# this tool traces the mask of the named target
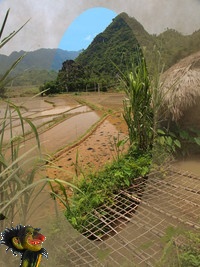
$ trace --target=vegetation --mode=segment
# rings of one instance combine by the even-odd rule
[[[109,73],[110,76],[106,77],[107,69],[107,65],[99,65],[99,69],[95,69],[91,67],[83,67],[78,61],[67,61],[63,63],[63,67],[58,76],[56,81],[45,84],[40,90],[47,89],[49,93],[79,90],[91,83],[99,84],[102,77],[113,82],[116,78],[113,61],[118,64],[117,74],[121,74],[121,81],[124,86],[127,99],[124,103],[124,118],[127,123],[129,131],[130,149],[127,155],[117,157],[113,163],[97,173],[89,174],[86,177],[82,172],[82,179],[78,180],[77,187],[75,187],[73,197],[69,200],[67,195],[65,186],[70,184],[59,180],[52,180],[47,178],[35,180],[35,176],[41,167],[40,158],[33,167],[25,171],[24,165],[33,162],[31,155],[32,149],[21,156],[20,143],[25,140],[24,124],[28,123],[35,134],[36,143],[36,147],[40,152],[40,144],[37,130],[31,121],[22,115],[19,107],[7,101],[3,120],[1,121],[0,150],[0,194],[1,198],[0,211],[0,219],[10,218],[12,222],[16,214],[20,215],[25,221],[28,210],[31,208],[31,197],[35,190],[35,186],[42,183],[42,188],[35,193],[37,198],[46,182],[50,184],[52,190],[51,194],[53,198],[57,197],[66,207],[66,217],[77,230],[82,231],[82,227],[92,222],[91,211],[103,203],[110,203],[112,200],[112,195],[122,189],[131,185],[136,177],[140,176],[147,177],[152,161],[152,151],[153,145],[157,144],[156,140],[165,147],[173,148],[180,145],[177,141],[160,129],[158,129],[158,121],[157,112],[159,108],[159,98],[155,97],[155,90],[158,89],[156,81],[153,88],[143,56],[135,57],[132,64],[128,64],[132,69],[123,69],[119,71],[123,62],[130,62],[128,58],[130,55],[128,48],[124,53],[123,57],[119,63],[111,59],[112,66]],[[189,237],[192,242],[181,247],[181,251],[178,260],[187,266],[198,266],[200,259],[199,260],[198,247],[199,237],[191,235]],[[8,75],[21,59],[21,56],[11,67],[3,77],[2,76],[0,87],[2,91],[7,81]],[[14,136],[13,131],[13,124],[17,118],[20,123],[23,133],[19,136]],[[120,19],[114,19],[112,26],[108,29],[111,31],[116,28],[123,32],[120,27],[125,23]],[[104,46],[109,40],[106,34],[100,34],[96,40]],[[63,195],[63,199],[54,189],[52,182],[56,182]],[[5,143],[4,138],[7,130],[10,134],[8,143]],[[2,27],[4,28],[7,19],[8,13]],[[133,49],[137,49],[135,41]],[[128,27],[124,32],[128,34]],[[6,43],[5,40],[10,40],[5,38],[2,42]],[[1,30],[0,37],[1,37],[3,30]],[[107,55],[112,51],[108,50]],[[121,142],[115,145],[120,146]],[[124,35],[125,40],[128,35]],[[161,261],[165,261],[164,256]],[[117,38],[114,34],[113,39]],[[117,50],[113,52],[116,54]]]
[[[109,203],[110,199],[112,199],[112,195],[121,189],[129,186],[133,183],[134,179],[140,176],[145,176],[148,174],[151,163],[151,154],[153,143],[153,111],[151,107],[152,97],[150,89],[150,83],[149,76],[147,72],[146,65],[142,55],[139,51],[137,55],[133,60],[137,59],[130,70],[125,74],[123,74],[122,79],[128,99],[124,104],[124,117],[127,123],[129,132],[130,148],[128,154],[121,157],[117,157],[117,160],[103,170],[95,174],[84,176],[82,180],[78,183],[78,187],[81,191],[75,191],[71,201],[67,206],[66,216],[75,228],[81,231],[83,226],[85,226],[90,223],[92,219],[91,215],[91,211],[103,203]],[[120,143],[115,145],[117,146],[122,144]]]
[[[62,62],[68,59],[75,59],[79,55],[80,51],[75,52],[71,51],[66,51],[59,49],[47,49],[43,48],[35,51],[25,52],[26,51],[12,52],[9,56],[0,54],[0,75],[4,74],[18,58],[25,54],[27,54],[20,63],[13,69],[12,74],[13,78],[15,78],[13,82],[13,86],[37,85],[41,85],[46,82],[55,79],[58,71],[62,67]]]
[[[111,24],[107,27],[105,31],[96,36],[91,44],[86,50],[75,52],[71,52],[53,49],[41,49],[31,52],[13,52],[10,56],[0,55],[0,76],[20,57],[26,53],[26,57],[18,65],[13,71],[13,77],[16,77],[13,82],[13,86],[35,85],[39,86],[47,82],[56,80],[57,73],[65,59],[74,61],[84,68],[88,77],[82,77],[81,83],[77,86],[83,86],[80,90],[98,90],[98,85],[100,89],[106,90],[114,88],[118,81],[117,72],[112,63],[113,61],[120,69],[124,71],[127,63],[137,47],[139,43],[142,48],[146,51],[146,56],[147,65],[151,67],[152,55],[152,51],[155,45],[160,52],[166,69],[167,69],[178,61],[186,56],[199,50],[199,45],[200,31],[197,31],[190,35],[185,36],[175,30],[169,29],[157,36],[149,34],[138,21],[124,13],[122,13],[115,18]],[[64,91],[61,87],[60,91]]]
[[[121,81],[124,85],[125,91],[127,98],[124,103],[124,117],[128,127],[130,144],[130,148],[127,155],[118,158],[118,160],[98,173],[87,175],[87,178],[83,173],[83,178],[78,183],[79,192],[75,191],[73,196],[66,206],[66,216],[73,226],[80,231],[91,223],[96,224],[93,221],[92,211],[103,203],[109,204],[112,199],[113,193],[117,192],[121,189],[130,186],[134,181],[135,177],[148,175],[152,161],[153,150],[158,150],[158,153],[162,153],[161,148],[170,154],[176,151],[176,149],[181,147],[180,142],[175,134],[159,127],[159,119],[158,114],[161,97],[158,92],[159,86],[159,80],[156,74],[154,80],[150,80],[145,61],[141,52],[134,57],[131,69],[127,69],[127,73],[121,73]],[[159,159],[162,157],[158,154]]]
[[[116,84],[118,81],[116,76],[118,72],[113,63],[113,62],[117,65],[120,70],[124,71],[126,66],[133,54],[138,48],[138,42],[134,34],[122,16],[118,15],[113,21],[106,29],[104,32],[97,35],[89,47],[79,55],[76,61],[80,64],[86,67],[90,70],[90,76],[98,82],[101,78],[109,80],[109,85]]]
[[[9,85],[8,83],[8,87],[13,88],[11,87],[22,86],[30,86],[30,85],[39,87],[41,85],[49,81],[56,79],[57,75],[57,72],[52,70],[53,71],[41,70],[30,70],[32,69],[22,72],[16,76],[13,77],[13,79]]]
[[[124,88],[127,98],[124,102],[124,118],[128,126],[129,134],[130,146],[135,148],[140,151],[151,151],[153,144],[153,124],[154,120],[153,115],[153,110],[151,105],[152,101],[152,94],[150,90],[150,81],[146,66],[145,59],[141,57],[137,67],[134,63],[131,69],[128,74],[122,77],[124,83]]]
[[[126,13],[122,13],[112,20],[114,21],[105,29],[105,31],[96,36],[90,46],[77,57],[75,61],[91,71],[91,76],[97,80],[102,78],[109,80],[108,86],[118,83],[116,77],[118,73],[112,63],[113,62],[118,66],[121,71],[125,72],[127,66],[131,61],[134,53],[139,45],[145,52],[145,56],[148,68],[151,74],[152,62],[154,56],[152,52],[156,46],[158,51],[159,49],[164,65],[164,70],[167,69],[178,61],[186,56],[199,50],[199,43],[197,37],[200,38],[200,30],[189,36],[185,36],[174,30],[169,29],[157,36],[155,35],[150,35],[143,27],[140,23],[133,18],[128,16]]]
[[[164,266],[177,267],[177,266],[184,267],[196,267],[200,266],[200,253],[199,255],[200,250],[199,248],[200,236],[198,232],[186,231],[180,228],[168,227],[165,234],[162,238],[162,241],[164,245],[164,248],[162,256],[156,266],[160,267]]]
[[[119,70],[124,73],[127,71],[127,66],[131,65],[133,55],[137,50],[139,46],[145,51],[145,57],[150,75],[154,72],[152,63],[154,59],[154,55],[152,52],[155,47],[160,51],[161,58],[164,63],[164,70],[168,69],[171,66],[184,57],[199,50],[199,44],[198,39],[200,36],[200,31],[198,31],[189,36],[185,36],[174,30],[169,29],[157,36],[148,34],[140,23],[133,18],[129,17],[125,12],[113,19],[112,23],[105,29],[105,31],[97,35],[87,49],[82,51],[76,59],[72,60],[66,60],[63,64],[56,79],[53,79],[51,88],[56,85],[55,92],[86,91],[98,91],[96,90],[106,91],[114,88],[115,90],[119,80]],[[46,84],[43,88],[47,88]],[[118,69],[114,66],[117,65]]]
[[[92,210],[104,203],[108,203],[112,201],[112,195],[122,189],[129,186],[133,183],[134,178],[141,176],[146,176],[148,172],[151,163],[151,159],[150,155],[146,154],[147,155],[136,155],[134,158],[130,155],[126,155],[115,161],[110,165],[107,166],[102,170],[94,174],[87,174],[87,177],[83,176],[78,183],[77,186],[81,191],[74,191],[74,196],[70,202],[70,206],[67,205],[66,216],[69,222],[77,229],[81,231],[83,226],[85,226],[91,222],[90,218]]]
[[[0,124],[1,131],[0,134],[0,199],[1,197],[0,209],[1,231],[5,226],[4,221],[5,219],[8,226],[8,219],[11,226],[17,215],[20,219],[22,224],[25,223],[34,202],[37,200],[40,193],[46,184],[57,183],[58,186],[68,185],[70,183],[54,179],[44,178],[40,178],[39,175],[40,170],[43,166],[44,162],[41,156],[39,136],[36,128],[30,120],[22,115],[20,107],[12,103],[8,100],[3,102],[1,106],[2,110]],[[25,141],[26,136],[25,129],[25,124],[28,124],[35,136],[35,145],[27,151],[23,152],[22,148],[20,148]],[[9,80],[10,82],[9,75],[13,69],[20,61],[24,57],[21,57],[14,62],[9,70],[4,74],[0,80],[0,93]],[[14,32],[1,40],[9,13],[8,9],[0,31],[0,48],[8,42],[22,27],[18,31]],[[21,127],[21,133],[17,135],[14,132],[14,127],[17,121]],[[37,151],[36,156],[33,152]],[[46,158],[45,161],[49,161]],[[40,188],[36,187],[40,185]]]

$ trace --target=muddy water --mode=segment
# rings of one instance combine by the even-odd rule
[[[70,143],[75,141],[87,132],[88,129],[99,120],[100,116],[96,112],[92,111],[87,107],[81,106],[76,103],[68,104],[68,106],[60,107],[53,107],[47,103],[42,102],[45,106],[34,106],[32,101],[28,111],[28,117],[31,114],[38,114],[33,121],[36,125],[40,125],[45,120],[47,121],[58,116],[62,115],[62,112],[67,113],[73,114],[73,116],[58,124],[53,127],[40,135],[40,139],[42,146],[42,152],[45,153],[52,154],[63,147]],[[33,224],[40,223],[38,224],[46,223],[46,218],[51,218],[56,210],[51,206],[54,206],[54,202],[50,196],[49,192],[49,188],[45,187],[33,207],[31,207],[27,223]],[[34,138],[33,138],[21,144],[20,153],[21,155],[35,146],[36,146],[36,142]],[[38,151],[34,150],[24,158],[22,160],[26,163],[26,167],[30,166],[31,162],[25,162],[30,159],[35,155],[38,155]],[[17,218],[15,219],[14,224],[21,223],[21,219]],[[17,132],[20,127],[17,126],[18,122],[16,123],[15,131]],[[44,116],[39,116],[43,111],[44,107]],[[26,124],[26,131],[29,130]],[[40,189],[36,189],[36,193]],[[40,206],[39,211],[38,213],[38,207]],[[32,112],[36,110],[37,108],[37,112]],[[35,213],[37,215],[35,218]]]
[[[73,110],[71,113],[77,112],[83,112],[88,111],[87,107],[80,109],[80,104],[70,98],[66,96],[60,97],[51,97],[40,98],[42,97],[30,98],[24,97],[11,99],[11,102],[20,107],[20,111],[23,117],[30,119],[34,124],[34,125],[38,127],[43,124],[67,113],[70,113],[70,111]],[[12,113],[12,126],[13,136],[21,135],[22,131],[21,122],[17,113],[13,108]],[[3,120],[6,110],[6,102],[0,102],[0,120]],[[5,132],[4,139],[5,142],[10,139],[10,130],[8,126]],[[30,130],[29,124],[24,122],[24,128],[26,132]],[[8,122],[9,124],[9,119]]]
[[[43,133],[39,135],[41,147],[42,154],[52,154],[71,143],[75,141],[85,134],[90,127],[97,122],[100,118],[98,114],[92,111],[84,113],[78,114],[56,125],[50,129]],[[33,157],[38,155],[36,138],[32,138],[21,144],[20,149],[20,154],[22,155],[29,151],[35,147],[35,149],[28,154],[29,157]]]
[[[64,107],[54,108],[35,113],[31,112],[26,112],[24,116],[32,121],[33,123],[37,128],[60,117],[62,117],[64,114],[67,115],[82,113],[91,111],[89,107],[85,106],[80,106],[72,108],[70,106],[68,107]],[[22,135],[22,128],[20,119],[17,116],[16,120],[13,121],[12,126],[12,132],[13,136],[17,136]],[[5,131],[4,142],[8,142],[10,138],[10,130],[9,128]],[[31,129],[30,125],[28,123],[24,122],[24,129],[25,133],[29,132]]]
[[[184,160],[179,160],[174,163],[174,166],[179,169],[190,172],[200,177],[200,156],[199,156],[188,158]]]
[[[40,139],[43,144],[42,147],[43,145],[44,152],[48,153],[52,153],[66,145],[76,140],[86,133],[86,132],[92,125],[98,121],[100,117],[95,112],[91,111],[92,112],[83,113],[79,114],[68,119],[61,123],[60,123],[51,129],[44,133],[40,135]]]

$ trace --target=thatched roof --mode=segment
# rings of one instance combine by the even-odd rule
[[[176,120],[180,119],[184,112],[190,107],[194,105],[196,100],[200,95],[200,51],[187,57],[183,59],[169,69],[163,74],[162,79],[163,83],[162,88],[163,97],[164,101],[163,105],[168,111],[168,116],[171,116],[172,120]]]

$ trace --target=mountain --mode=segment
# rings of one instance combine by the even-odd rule
[[[86,50],[85,50],[77,57],[75,61],[91,70],[94,74],[94,76],[101,76],[108,79],[112,78],[116,72],[116,66],[123,72],[133,57],[136,50],[136,46],[139,44],[143,49],[149,70],[155,66],[155,51],[159,51],[165,70],[170,67],[181,59],[191,54],[200,50],[199,39],[200,41],[200,30],[190,35],[184,35],[173,29],[168,29],[164,32],[158,35],[148,33],[140,23],[134,18],[129,16],[125,13],[121,13],[113,19],[112,23],[105,29],[105,31],[96,36],[93,41]]]
[[[12,52],[9,56],[3,55],[0,54],[0,74],[2,74],[6,72],[13,63],[16,60],[21,56],[26,53],[26,56],[24,57],[14,70],[13,72],[14,74],[18,74],[24,71],[31,70],[45,70],[49,71],[52,70],[57,71],[61,68],[62,64],[62,62],[68,59],[74,59],[79,55],[80,51],[67,51],[59,49],[47,49],[43,48],[38,50],[30,52],[21,51],[19,52]]]
[[[115,84],[119,71],[123,72],[128,68],[137,51],[143,49],[149,71],[151,72],[153,68],[157,67],[155,58],[158,50],[164,65],[164,70],[166,70],[181,59],[200,50],[199,39],[200,41],[200,30],[190,35],[184,35],[172,29],[168,29],[159,35],[149,34],[139,22],[134,18],[129,16],[125,13],[121,13],[113,19],[110,25],[101,33],[97,35],[86,50],[75,52],[64,51],[60,49],[40,49],[32,52],[28,52],[13,73],[17,75],[17,79],[13,82],[18,85],[30,84],[39,85],[47,81],[53,80],[56,75],[55,71],[62,70],[62,65],[68,60],[75,60],[75,62],[84,68],[85,76],[80,78],[86,83],[86,87],[101,83],[102,85]],[[10,56],[0,55],[0,75],[6,71],[9,67],[19,56],[24,54],[24,50],[19,52],[13,52]]]
[[[133,53],[137,51],[139,46],[138,42],[130,27],[128,25],[124,19],[123,14],[121,14],[114,18],[111,24],[101,33],[97,35],[87,49],[80,53],[80,55],[76,58],[76,62],[88,68],[92,73],[91,75],[103,77],[104,81],[108,76],[108,79],[116,77],[116,68],[123,69],[125,65],[133,55]]]

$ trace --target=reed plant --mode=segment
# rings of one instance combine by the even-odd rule
[[[46,177],[46,164],[52,165],[52,162],[47,157],[47,155],[43,155],[41,151],[41,146],[38,132],[34,124],[22,114],[20,107],[5,99],[4,104],[4,109],[2,109],[3,116],[0,120],[0,187],[0,221],[1,219],[0,230],[4,229],[5,226],[12,225],[16,220],[22,224],[26,224],[29,218],[35,210],[39,208],[43,203],[43,199],[40,200],[40,195],[43,191],[44,187],[48,186],[49,194],[58,197],[54,192],[54,184],[58,187],[60,191],[64,192],[62,199],[59,195],[59,200],[67,207],[68,205],[68,198],[66,192],[66,187],[74,187],[71,183],[58,179],[53,179]],[[26,148],[26,139],[25,124],[29,124],[31,130],[34,134],[35,145],[31,148]],[[21,133],[17,135],[14,133],[16,122],[21,126]]]
[[[124,103],[124,118],[127,124],[129,133],[130,147],[136,149],[136,150],[145,152],[152,149],[153,141],[153,111],[151,103],[152,103],[152,94],[150,88],[150,80],[145,61],[144,57],[139,54],[137,56],[137,60],[136,64],[134,59],[131,63],[131,66],[126,73],[121,76],[121,79],[124,86],[124,90],[126,94],[126,98],[123,103]]]
[[[33,151],[37,148],[38,152],[35,154],[39,155],[40,145],[39,138],[36,127],[33,124],[33,123],[23,116],[21,112],[19,107],[9,101],[4,101],[4,107],[1,111],[3,116],[1,119],[0,124],[1,131],[0,136],[0,200],[1,198],[0,207],[0,212],[2,215],[2,217],[9,219],[10,223],[14,221],[16,214],[21,218],[23,224],[26,220],[26,215],[28,214],[28,210],[29,202],[33,187],[32,187],[39,160],[40,157],[33,155]],[[26,152],[22,153],[20,147],[23,146],[25,139],[25,135],[24,126],[25,122],[29,124],[32,130],[35,134],[36,146]],[[14,126],[17,121],[21,124],[22,134],[18,135],[14,135]],[[28,186],[29,190],[25,190]],[[23,194],[19,194],[19,192],[23,192]],[[29,168],[31,164],[33,167]]]
[[[49,191],[53,188],[53,184],[55,184],[63,190],[68,186],[74,186],[70,183],[57,179],[51,179],[45,176],[44,167],[45,169],[45,163],[50,162],[47,158],[42,155],[41,150],[39,136],[37,129],[33,123],[22,112],[21,106],[13,103],[9,100],[0,100],[1,101],[0,120],[0,230],[12,225],[17,219],[21,224],[25,224],[29,215],[33,212],[33,207],[39,208],[42,203],[38,203],[38,197],[46,185],[50,185]],[[3,21],[0,31],[0,49],[6,44],[25,26],[28,21],[16,31],[14,31],[8,36],[3,38],[3,34],[9,14],[10,10],[8,10]],[[16,66],[22,60],[25,54],[17,59],[0,79],[0,91],[3,96],[5,85],[11,80],[9,75]],[[35,144],[31,149],[26,147],[26,138],[25,125],[28,124],[34,134]],[[16,125],[21,128],[20,134],[15,132],[15,127]],[[65,195],[66,198],[61,201],[67,205],[67,196]],[[41,177],[38,174],[43,173]],[[52,189],[52,194],[55,192]]]
[[[7,36],[5,37],[3,37],[3,35],[8,18],[10,11],[10,9],[8,9],[4,18],[2,25],[0,29],[0,49],[4,47],[17,33],[21,31],[28,22],[29,20],[24,23],[18,30],[14,31]],[[5,92],[5,88],[6,84],[7,84],[14,78],[10,78],[10,74],[20,61],[24,58],[25,54],[25,53],[21,56],[15,61],[13,63],[10,67],[1,78],[0,81],[0,97],[4,97]]]

